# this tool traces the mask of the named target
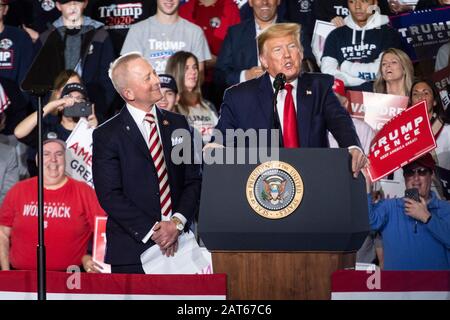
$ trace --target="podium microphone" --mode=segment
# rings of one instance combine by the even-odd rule
[[[286,78],[285,74],[281,73],[278,73],[275,78],[274,83],[273,81],[273,86],[275,89],[275,95],[276,97],[279,91],[280,90],[284,88],[286,82]]]
[[[276,129],[280,130],[281,134],[280,135],[280,146],[282,147],[283,145],[281,127],[277,109],[277,98],[278,94],[281,89],[284,89],[286,81],[286,75],[282,73],[278,73],[275,78],[273,85],[275,92],[273,98],[273,128]]]

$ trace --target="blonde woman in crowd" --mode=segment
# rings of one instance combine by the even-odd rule
[[[409,96],[409,95],[414,78],[414,71],[412,63],[408,55],[400,49],[391,48],[384,51],[381,58],[381,62],[379,68],[378,76],[374,84],[374,92],[381,93],[405,96]]]

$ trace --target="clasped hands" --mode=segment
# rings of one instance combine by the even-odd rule
[[[179,233],[174,222],[170,221],[160,221],[153,228],[154,232],[151,238],[160,248],[163,254],[167,256],[174,256],[177,251],[178,247],[178,239]]]

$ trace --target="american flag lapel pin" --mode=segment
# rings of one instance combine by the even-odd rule
[[[310,90],[306,90],[306,95],[312,95],[312,91]]]
[[[163,120],[163,124],[164,126],[168,126],[169,125],[169,121],[167,120]]]

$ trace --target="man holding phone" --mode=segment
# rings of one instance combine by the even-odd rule
[[[386,199],[376,204],[372,203],[370,192],[370,181],[366,174],[366,184],[368,189],[369,211],[369,221],[371,229],[380,231],[383,238],[384,250],[384,270],[450,270],[450,203],[437,198],[435,193],[431,191],[431,185],[435,164],[432,155],[428,153],[403,167],[406,189],[404,198]]]

